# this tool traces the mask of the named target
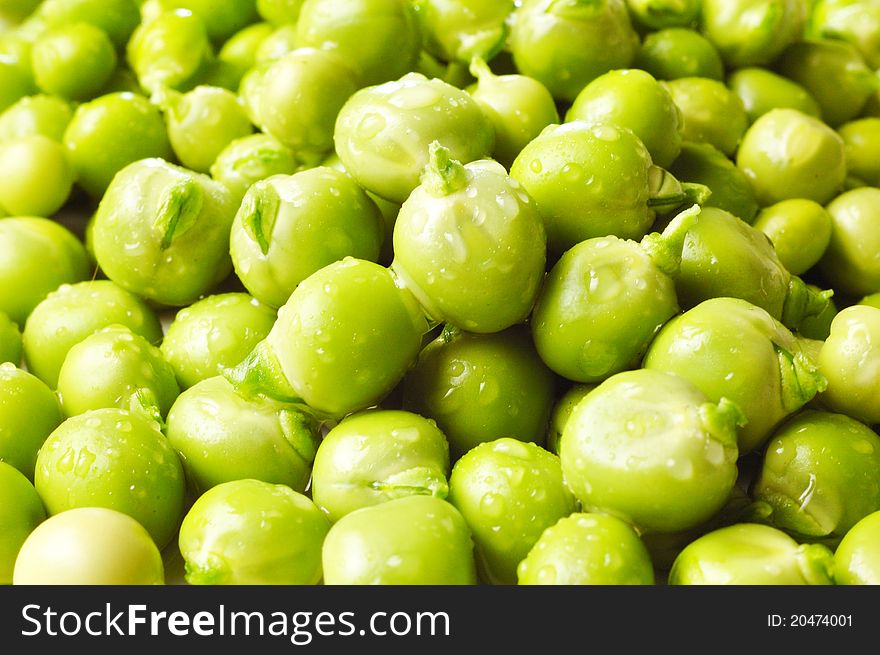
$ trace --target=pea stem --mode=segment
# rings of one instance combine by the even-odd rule
[[[466,187],[469,181],[469,176],[463,165],[450,157],[450,151],[436,140],[429,145],[429,161],[421,177],[421,182],[430,194],[436,197],[441,197],[449,195]]]

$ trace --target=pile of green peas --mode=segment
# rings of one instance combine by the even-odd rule
[[[880,584],[880,146],[880,1],[865,0],[0,0],[0,584]]]

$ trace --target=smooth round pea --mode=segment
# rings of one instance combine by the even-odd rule
[[[255,183],[275,175],[290,175],[296,172],[300,166],[297,156],[292,150],[270,135],[259,133],[237,139],[229,143],[216,157],[210,169],[211,176],[228,188],[239,205],[250,187]]]
[[[233,71],[235,77],[239,82],[246,72],[257,63],[257,54],[263,41],[269,37],[274,31],[273,25],[265,22],[258,22],[243,28],[226,41],[217,54],[217,60],[226,64]]]
[[[779,202],[763,209],[755,220],[754,227],[764,233],[771,241],[778,257],[787,270],[793,274],[800,275],[812,268],[821,258],[827,248],[831,238],[832,220],[825,208],[811,200],[796,198]]]
[[[136,75],[141,86],[150,93],[155,93],[165,87],[181,90],[191,85],[213,57],[213,51],[204,21],[190,11],[179,9],[172,11],[164,12],[155,18],[140,24],[128,42],[126,48],[127,61]]]
[[[439,79],[429,79],[418,73],[408,73],[398,80],[360,90],[345,103],[337,118],[334,135],[336,151],[349,174],[366,189],[388,200],[402,204],[418,184],[422,173],[429,160],[429,146],[435,140],[450,151],[449,158],[465,164],[489,155],[493,149],[494,135],[491,123],[478,104],[469,94]]]
[[[270,62],[281,58],[297,49],[296,38],[296,25],[292,23],[280,25],[276,28],[267,36],[261,41],[259,46],[255,53],[256,63],[265,62]]]
[[[873,430],[847,415],[816,411],[805,411],[790,419],[779,428],[768,443],[761,470],[753,486],[752,495],[759,502],[766,503],[771,511],[769,519],[773,526],[803,538],[841,539],[859,520],[880,509],[880,439]]]
[[[611,515],[588,513],[576,513],[562,519],[544,531],[525,559],[518,565],[517,576],[519,585],[654,585],[654,571],[649,553],[636,532],[629,524]]]
[[[55,96],[47,95],[26,96],[11,106],[0,115],[0,142],[10,141],[29,136],[41,135],[62,143],[64,132],[72,117],[73,109],[68,102]]]
[[[783,108],[771,110],[756,120],[746,132],[736,154],[736,164],[750,180],[759,204],[766,206],[791,198],[803,198],[826,204],[842,187],[846,174],[844,142],[837,133],[822,121],[796,110]]]
[[[186,389],[207,378],[222,374],[225,370],[239,364],[251,351],[256,344],[267,336],[278,316],[273,309],[245,293],[227,293],[208,296],[179,311],[168,328],[160,348],[164,357],[173,369],[181,389]]]
[[[683,28],[667,28],[646,35],[635,57],[634,65],[650,73],[658,80],[669,80],[692,77],[701,77],[721,81],[724,76],[724,66],[718,51],[710,41],[697,31]]]
[[[158,101],[163,106],[170,143],[179,161],[186,167],[198,172],[207,173],[222,150],[235,139],[250,135],[254,129],[236,95],[228,90],[202,84],[184,95],[169,92]]]
[[[672,585],[778,585],[831,584],[833,557],[827,547],[817,544],[800,545],[785,533],[769,526],[751,523],[743,523],[718,529],[693,541],[677,556],[669,575],[668,582]]]
[[[33,135],[0,144],[0,170],[5,171],[0,180],[0,205],[13,214],[20,216],[52,216],[67,202],[73,186],[74,175],[64,149],[58,142],[41,135]]]
[[[250,479],[222,483],[200,496],[186,515],[180,528],[179,543],[180,551],[185,561],[186,579],[189,584],[253,585],[270,584],[297,585],[315,585],[322,578],[321,549],[330,524],[310,499],[288,487]]]
[[[46,517],[42,503],[34,487],[22,473],[5,462],[0,461],[0,585],[12,584],[15,562],[21,547],[32,532]]]
[[[546,447],[548,451],[557,455],[559,454],[559,441],[573,410],[584,397],[598,385],[594,384],[576,384],[563,394],[556,403],[552,409],[546,440]]]
[[[766,69],[752,67],[735,70],[727,80],[728,87],[742,100],[750,122],[754,122],[758,118],[772,109],[783,108],[795,109],[805,114],[821,118],[821,111],[817,102],[804,88],[795,82]]]
[[[51,220],[34,217],[0,217],[0,310],[22,327],[34,308],[51,292],[64,284],[78,282],[90,278],[91,269],[88,256],[81,242],[66,228]]]
[[[223,42],[237,32],[255,21],[258,17],[255,0],[155,0],[160,9],[167,11],[178,9],[189,10],[203,21],[209,37],[216,42]]]
[[[880,149],[880,118],[869,117],[845,123],[837,129],[844,142],[847,170],[847,184],[854,186],[880,186],[880,159],[875,155]]]
[[[840,311],[832,322],[830,335],[823,345],[819,355],[819,367],[829,384],[821,397],[823,404],[833,411],[842,413],[870,424],[880,423],[880,383],[876,372],[880,369],[880,351],[877,346],[880,335],[880,309],[867,305],[855,305]]]
[[[821,38],[841,39],[855,46],[868,64],[875,69],[880,68],[880,7],[875,1],[848,0],[817,0],[813,5],[807,27],[807,36]]]
[[[278,175],[256,182],[247,192],[232,225],[230,250],[235,271],[246,288],[260,301],[274,307],[282,306],[301,282],[323,267],[349,256],[371,261],[377,261],[384,233],[384,221],[376,205],[349,175],[327,167],[318,167],[289,175]]]
[[[473,544],[468,526],[457,509],[444,500],[432,496],[416,495],[397,499],[355,511],[345,516],[332,526],[324,542],[322,555],[324,582],[328,585],[471,585],[476,583]]]
[[[712,191],[706,202],[701,203],[703,207],[713,207],[725,210],[749,224],[753,223],[759,208],[749,180],[726,155],[710,144],[685,142],[682,145],[680,154],[668,169],[676,178],[684,182],[703,184]]]
[[[512,437],[525,441],[543,443],[553,402],[555,381],[553,375],[538,356],[524,326],[516,326],[499,333],[479,335],[450,328],[423,349],[416,363],[404,379],[404,404],[406,408],[433,419],[448,438],[453,457],[458,458],[479,444],[504,437]]]
[[[53,388],[57,385],[59,371],[70,349],[75,345],[96,331],[114,324],[124,325],[150,343],[156,345],[162,339],[162,328],[156,315],[141,299],[107,280],[94,280],[59,287],[37,306],[25,325],[23,333],[24,356],[29,370]]]
[[[880,222],[880,190],[874,187],[861,187],[843,193],[826,206],[832,220],[831,241],[818,267],[835,289],[854,296],[861,296],[880,291],[880,261],[875,255],[880,244],[880,232],[877,228]]]
[[[84,21],[53,29],[34,43],[31,59],[35,82],[42,91],[71,100],[81,100],[91,97],[105,86],[117,65],[117,56],[113,43],[104,31]]]
[[[491,121],[495,134],[495,143],[493,155],[502,165],[509,167],[520,151],[548,125],[559,122],[558,112],[553,98],[547,88],[533,78],[518,74],[495,75],[484,61],[477,59],[471,65],[471,72],[477,79],[477,85],[469,91]]]
[[[24,97],[32,94],[35,90],[34,83],[30,74],[13,61],[8,61],[4,59],[0,59],[0,111],[4,111]]]
[[[256,5],[259,15],[265,20],[275,25],[279,25],[296,22],[304,0],[257,0]]]
[[[183,513],[185,488],[184,473],[179,459],[157,424],[142,414],[114,408],[93,410],[67,419],[49,436],[37,455],[35,486],[49,513],[53,515],[78,507],[103,507],[123,512],[143,525],[161,549],[174,537]]]
[[[0,311],[0,364],[8,362],[17,366],[21,361],[22,355],[22,337],[18,325],[10,319],[8,315]]]
[[[516,584],[517,566],[524,559],[545,530],[575,510],[575,499],[563,481],[559,458],[536,445],[506,438],[481,444],[471,450],[456,463],[451,474],[449,500],[461,513],[473,533],[479,570],[482,577],[491,584]]]
[[[554,0],[534,0],[522,4],[513,14],[509,45],[516,67],[521,73],[537,79],[559,100],[573,101],[579,92],[593,79],[611,70],[629,67],[635,56],[640,41],[632,26],[624,0],[605,0],[587,3],[559,3]]]
[[[410,412],[395,410],[377,410],[355,414],[346,418],[327,433],[318,449],[312,473],[312,498],[334,523],[355,510],[412,495],[426,495],[444,499],[448,494],[449,446],[444,435],[431,420]]]
[[[587,395],[573,410],[560,439],[560,457],[566,481],[585,508],[615,514],[651,532],[675,532],[693,527],[708,519],[723,506],[729,496],[737,476],[737,426],[743,422],[743,415],[734,403],[726,399],[714,404],[695,386],[684,378],[653,370],[642,369],[613,375]]]
[[[738,430],[739,453],[743,455],[762,445],[781,421],[811,400],[826,385],[807,346],[764,310],[744,300],[726,297],[719,297],[705,301],[666,324],[652,343],[643,362],[644,367],[672,373],[689,380],[713,402],[728,398],[740,408],[748,422]]]
[[[718,49],[726,64],[733,68],[771,64],[787,46],[801,37],[807,13],[807,4],[801,0],[703,0],[700,15],[700,28]]]
[[[173,369],[157,348],[125,326],[114,325],[98,331],[72,347],[65,358],[58,376],[57,391],[66,416],[82,414],[90,410],[108,407],[129,408],[133,399],[146,406],[154,407],[163,418],[180,392]]]
[[[223,483],[243,479],[255,479],[270,483],[283,484],[302,493],[308,485],[310,469],[319,440],[315,422],[297,406],[264,398],[245,399],[238,395],[227,380],[218,376],[201,381],[182,393],[169,411],[166,431],[169,441],[181,458],[188,480],[197,491],[202,492]]]
[[[78,107],[64,134],[64,142],[70,162],[75,172],[78,184],[94,198],[101,198],[115,175],[127,165],[139,160],[152,157],[171,159],[173,155],[161,113],[142,95],[126,92],[107,94]]]
[[[188,305],[208,293],[232,271],[232,264],[229,252],[229,232],[235,213],[234,200],[226,187],[205,175],[193,172],[160,159],[146,159],[128,165],[114,177],[98,208],[94,221],[93,240],[96,259],[107,277],[128,290],[150,300],[172,306]]]
[[[138,24],[140,18],[137,3],[130,0],[44,0],[34,15],[38,22],[42,22],[49,28],[68,25],[79,22],[89,23],[103,30],[110,37],[117,49],[122,50]]]
[[[90,507],[72,509],[51,517],[39,525],[24,542],[15,564],[13,585],[164,585],[164,565],[158,548],[142,525],[126,514],[110,509]]]
[[[880,512],[875,512],[862,519],[847,532],[835,551],[834,564],[834,582],[839,585],[875,585],[880,584],[880,529]]]
[[[395,79],[412,70],[418,57],[421,41],[415,10],[408,0],[335,0],[329,3],[324,0],[304,0],[296,24],[296,42],[298,46],[328,49],[340,55],[354,70],[361,86],[369,86]]]
[[[858,116],[868,99],[880,87],[880,82],[871,69],[867,67],[857,49],[848,43],[834,39],[801,41],[790,45],[784,52],[777,65],[781,73],[806,89],[818,103],[823,120],[833,128]]]
[[[449,62],[455,61],[468,64],[476,57],[490,59],[503,47],[509,31],[507,21],[514,8],[514,0],[417,0],[414,4],[426,51],[441,60]]]
[[[711,144],[728,156],[734,155],[748,125],[748,118],[742,100],[722,83],[713,79],[691,77],[671,80],[664,83],[674,102],[681,112],[682,134],[683,139],[688,141]]]
[[[278,319],[266,339],[260,343],[242,364],[226,375],[243,393],[263,393],[283,399],[302,400],[318,412],[337,417],[375,405],[396,386],[417,357],[423,335],[427,330],[427,322],[411,293],[397,287],[390,272],[377,264],[349,257],[320,269],[302,282],[280,310]]]

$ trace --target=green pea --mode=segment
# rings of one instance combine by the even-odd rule
[[[850,186],[880,186],[880,162],[876,155],[880,146],[880,118],[869,117],[845,123],[837,129],[844,142],[848,178],[846,183]]]
[[[262,43],[266,39],[273,33],[274,29],[271,24],[264,22],[259,22],[243,28],[227,40],[217,54],[218,62],[224,62],[234,70],[235,77],[239,82],[246,72],[257,63],[257,54]]]
[[[217,156],[210,170],[212,177],[226,186],[232,193],[239,206],[248,189],[255,183],[275,175],[290,175],[297,171],[300,165],[296,155],[292,150],[270,135],[259,133],[237,139],[229,143]]]
[[[343,58],[354,70],[361,86],[369,86],[395,79],[412,70],[417,60],[421,45],[419,27],[414,9],[408,0],[336,0],[329,2],[322,0],[304,0],[296,25],[296,41],[299,47],[322,48],[332,50]],[[366,32],[370,38],[363,38]]]
[[[880,353],[876,345],[880,329],[880,309],[867,305],[855,305],[840,311],[831,324],[830,335],[822,347],[818,360],[821,373],[828,379],[827,388],[821,397],[823,404],[833,411],[842,413],[870,424],[880,423],[880,386],[873,372],[880,366]]]
[[[753,223],[759,208],[748,177],[726,156],[715,147],[707,143],[696,143],[684,142],[681,148],[681,152],[669,168],[670,173],[683,182],[703,184],[712,191],[702,207],[715,207],[729,212],[749,224]]]
[[[849,530],[836,549],[834,560],[834,582],[839,585],[875,585],[880,584],[880,558],[876,547],[880,536],[880,512],[874,512],[861,520]]]
[[[188,512],[181,526],[178,546],[185,560],[186,580],[191,584],[284,584],[288,585],[317,584],[322,578],[321,548],[329,528],[329,522],[308,498],[286,486],[246,479],[221,484],[203,494]]]
[[[771,64],[787,46],[799,39],[803,30],[807,13],[807,3],[799,0],[702,0],[700,28],[718,49],[726,64],[733,68]]]
[[[416,495],[392,500],[347,514],[332,526],[324,542],[322,554],[324,581],[326,585],[471,585],[476,583],[473,547],[469,528],[456,508],[445,501],[432,496]]]
[[[861,299],[857,304],[862,305],[866,305],[880,309],[880,292],[876,293],[870,294]]]
[[[676,559],[669,576],[669,585],[832,585],[831,577],[833,557],[827,547],[817,544],[798,545],[796,541],[781,531],[768,526],[750,523],[742,523],[713,531],[688,545]]]
[[[114,408],[107,408],[90,411],[67,419],[50,435],[38,453],[35,476],[35,485],[50,515],[77,507],[105,507],[131,515],[146,528],[160,548],[165,546],[175,534],[183,511],[185,487],[184,476],[180,461],[155,421],[144,413]]]
[[[86,507],[72,509],[53,516],[37,526],[24,543],[15,564],[13,585],[162,585],[165,580],[164,565],[158,548],[142,525],[126,514],[106,508]]]
[[[186,167],[198,172],[207,173],[221,151],[234,140],[250,135],[253,129],[236,95],[225,89],[209,86],[199,86],[187,93],[181,94],[171,91],[161,95],[159,102],[165,112],[166,122],[170,143],[179,161]]]
[[[507,20],[514,8],[514,0],[417,0],[414,4],[424,41],[425,49],[440,60],[451,62],[455,61],[467,64],[475,57],[490,59],[503,47],[509,31]]]
[[[799,84],[766,69],[753,67],[736,70],[728,77],[727,84],[742,101],[751,123],[772,109],[785,108],[795,109],[805,114],[821,118],[821,111],[817,103],[809,93]]]
[[[356,87],[350,72],[341,58],[329,51],[302,48],[294,51],[271,63],[260,78],[267,82],[256,84],[253,90],[257,97],[249,101],[256,114],[252,118],[260,128],[297,152],[304,151],[319,154],[331,149],[333,145],[334,123],[341,108],[355,91]]]
[[[91,274],[88,255],[81,242],[66,228],[51,220],[33,217],[0,217],[0,310],[22,327],[34,308],[51,292],[66,283],[74,283],[87,279]]]
[[[880,38],[877,33],[880,29],[880,7],[874,1],[838,0],[817,0],[813,5],[807,28],[807,36],[814,38],[840,39],[848,42],[855,46],[872,69],[880,68]]]
[[[302,493],[308,485],[311,466],[319,441],[316,423],[298,407],[266,398],[245,399],[238,395],[228,381],[221,377],[212,377],[197,383],[179,396],[169,413],[167,425],[168,440],[180,456],[189,481],[199,493],[232,480],[255,479],[270,483],[283,484]]]
[[[269,334],[242,363],[226,375],[244,394],[262,393],[283,400],[304,401],[317,412],[337,417],[375,405],[394,388],[417,357],[427,322],[409,291],[398,288],[390,272],[377,264],[349,257],[325,267],[310,276],[299,285],[279,313],[278,319]]]
[[[877,227],[880,222],[880,189],[872,187],[861,187],[841,194],[826,206],[832,220],[831,241],[818,267],[836,290],[855,296],[861,296],[880,291],[880,263],[875,256],[880,238]]]
[[[679,312],[674,282],[669,275],[677,268],[688,229],[696,219],[689,212],[674,220],[662,235],[656,233],[645,239],[643,246],[611,236],[588,239],[567,250],[548,274],[531,319],[532,335],[538,352],[546,364],[557,373],[575,382],[599,382],[623,370],[637,366],[652,339],[663,324]]]
[[[163,418],[180,392],[173,370],[156,347],[124,326],[114,325],[90,335],[70,349],[59,372],[57,389],[65,414],[71,416],[82,414],[90,410],[111,407],[128,408],[133,398],[156,409]]]
[[[60,424],[63,418],[58,400],[52,391],[40,380],[26,371],[16,368],[12,363],[0,364],[0,463],[4,462],[18,470],[29,479],[33,480],[37,452],[51,432]]]
[[[535,203],[498,163],[484,160],[465,165],[450,158],[450,151],[435,142],[431,147],[431,159],[422,176],[422,182],[402,205],[394,229],[394,272],[412,292],[433,318],[473,332],[496,332],[521,322],[527,317],[536,299],[545,270],[546,240],[543,223]]]
[[[681,114],[668,90],[656,81],[649,73],[635,69],[613,71],[603,74],[588,84],[578,95],[566,116],[566,121],[581,120],[592,123],[608,123],[631,129],[648,150],[654,163],[664,167],[669,166],[679,154],[681,146],[682,120]]]
[[[690,381],[714,403],[726,397],[740,408],[748,422],[738,430],[739,453],[743,455],[761,446],[769,437],[776,425],[810,401],[827,384],[805,344],[762,309],[740,299],[722,297],[705,301],[666,324],[652,343],[644,360],[645,368],[676,374]]]
[[[164,11],[172,11],[176,9],[184,9],[191,12],[203,21],[209,37],[216,42],[224,42],[235,33],[254,22],[258,17],[255,0],[155,0],[159,8]]]
[[[256,63],[263,62],[279,59],[297,49],[297,29],[295,24],[283,24],[274,29],[271,34],[262,39],[255,53]]]
[[[25,79],[30,78],[30,86],[33,87],[31,60],[30,62],[33,43],[39,35],[31,34],[19,26],[17,29],[8,29],[0,33],[0,58],[8,64],[12,64],[18,67],[21,73],[25,74]],[[12,77],[13,80],[18,78]]]
[[[516,326],[499,333],[479,335],[448,328],[422,351],[414,368],[408,373],[404,383],[404,407],[435,420],[448,439],[453,456],[459,457],[478,444],[504,437],[514,437],[524,441],[543,442],[554,397],[554,377],[538,356],[524,327]]]
[[[790,419],[778,429],[768,443],[761,470],[754,484],[752,494],[756,500],[769,506],[771,525],[803,538],[822,538],[837,542],[862,518],[880,509],[880,438],[868,427],[848,416],[826,412],[805,411]]]
[[[829,39],[794,43],[785,50],[777,65],[782,74],[805,88],[819,104],[823,120],[832,127],[836,127],[858,116],[869,98],[880,86],[880,81],[867,66],[856,48],[848,43]]]
[[[756,120],[744,135],[736,156],[736,165],[750,180],[759,204],[765,206],[792,198],[803,198],[826,204],[842,187],[846,174],[844,142],[837,133],[822,121],[796,110],[783,108],[771,110]]]
[[[173,155],[161,113],[144,97],[138,94],[123,92],[105,95],[78,107],[64,134],[64,142],[70,162],[75,172],[78,184],[94,198],[101,198],[115,175],[126,166],[138,160],[153,157],[171,159]]]
[[[585,508],[617,515],[650,532],[675,532],[696,526],[720,510],[729,497],[737,476],[737,426],[744,423],[743,415],[734,403],[724,398],[716,404],[685,378],[653,370],[642,369],[617,374],[599,385],[576,406],[567,422],[560,441],[560,458],[565,479]]]
[[[728,156],[734,154],[748,125],[748,118],[742,100],[719,81],[703,78],[678,78],[664,83],[682,115],[682,135],[684,140],[711,144]]]
[[[13,214],[21,216],[52,216],[67,202],[73,186],[74,174],[63,147],[56,141],[41,135],[31,135],[0,144],[0,168],[4,173],[0,179],[0,205]]]
[[[28,537],[46,517],[42,503],[32,484],[18,470],[0,460],[0,585],[12,584],[15,561],[22,546]]]
[[[130,164],[116,175],[98,207],[93,230],[95,253],[100,267],[109,278],[124,288],[143,297],[166,305],[179,306],[190,304],[208,292],[232,271],[229,253],[229,232],[235,211],[231,193],[221,184],[204,175],[186,170],[160,159],[147,159]]]
[[[89,23],[76,23],[66,26],[55,28],[35,42],[32,53],[32,63],[35,82],[42,91],[72,100],[81,100],[91,97],[107,83],[117,64],[117,56],[113,44],[105,32]]]
[[[274,310],[245,293],[227,293],[208,296],[179,311],[169,326],[161,345],[162,354],[174,370],[181,389],[186,389],[207,378],[222,374],[227,369],[236,365],[247,356],[256,344],[267,336],[277,317]]]
[[[256,5],[259,15],[265,20],[275,25],[279,25],[296,22],[298,18],[304,0],[257,0]]]
[[[431,420],[410,412],[394,410],[375,410],[356,414],[348,417],[328,432],[318,449],[312,475],[312,498],[334,523],[357,509],[413,495],[426,495],[444,499],[448,494],[449,446],[444,435]]]
[[[0,310],[0,364],[8,362],[17,366],[21,361],[22,353],[22,337],[18,325],[9,318],[9,316]]]
[[[454,466],[450,480],[450,501],[461,513],[473,533],[480,577],[493,584],[516,584],[517,566],[528,554],[546,528],[575,511],[575,500],[563,481],[559,458],[536,445],[506,438],[481,444],[468,452]]]
[[[700,77],[721,81],[724,76],[724,66],[718,51],[712,43],[702,35],[694,30],[682,28],[667,28],[646,35],[635,57],[634,66],[645,70],[660,80],[672,80],[681,78]]]
[[[435,140],[450,151],[449,157],[464,164],[488,156],[493,149],[494,135],[491,123],[478,104],[469,94],[439,79],[429,79],[418,73],[408,73],[398,80],[360,90],[347,101],[338,116],[334,136],[336,150],[348,173],[366,189],[388,200],[402,204],[418,184],[420,176],[429,161],[429,146]]]
[[[521,4],[513,14],[509,46],[517,69],[523,74],[537,79],[559,100],[573,101],[577,95],[590,81],[610,70],[628,68],[636,55],[639,39],[631,24],[626,4],[623,0],[604,0],[597,2],[558,2],[554,0],[534,0]]]
[[[701,0],[626,0],[627,7],[636,22],[645,28],[653,30],[680,26],[684,28],[695,23],[699,15],[701,7]]]
[[[213,50],[204,22],[190,11],[179,9],[162,13],[154,19],[140,24],[126,46],[127,60],[143,88],[152,94],[166,87],[182,90],[189,87],[213,57]]]
[[[508,168],[520,151],[548,125],[560,122],[555,103],[549,91],[538,81],[523,75],[495,75],[484,61],[476,58],[470,66],[471,72],[477,79],[476,87],[469,91],[489,118],[495,133],[494,158]]]
[[[789,272],[800,275],[812,268],[821,258],[827,248],[831,238],[832,220],[825,208],[811,200],[795,198],[779,202],[762,210],[755,221],[754,227],[764,233],[771,240],[779,260]]]
[[[122,50],[140,21],[137,3],[130,0],[44,0],[34,15],[37,20],[42,22],[49,28],[64,26],[79,22],[89,23],[103,30],[110,38],[118,50]]]
[[[577,513],[564,518],[544,531],[525,559],[518,565],[518,584],[524,585],[654,585],[654,571],[648,551],[636,532],[630,525],[612,515]]]
[[[596,388],[597,384],[576,384],[569,389],[555,404],[552,411],[546,439],[546,447],[551,453],[559,455],[559,441],[564,430],[566,424],[577,404],[591,391]]]
[[[255,183],[247,192],[233,223],[231,237],[231,253],[235,269],[244,286],[259,300],[274,307],[283,305],[297,286],[312,274],[325,266],[349,256],[371,261],[377,261],[384,230],[384,223],[378,208],[353,179],[344,173],[325,167],[318,167],[290,175],[277,175]]]
[[[52,139],[61,143],[66,128],[72,118],[73,110],[69,103],[55,96],[43,95],[36,95],[23,98],[10,107],[0,115],[0,142],[9,141],[35,135],[41,135]]]
[[[0,16],[4,17],[9,21],[14,22],[22,20],[32,13],[39,5],[41,0],[6,0],[0,7]]]

